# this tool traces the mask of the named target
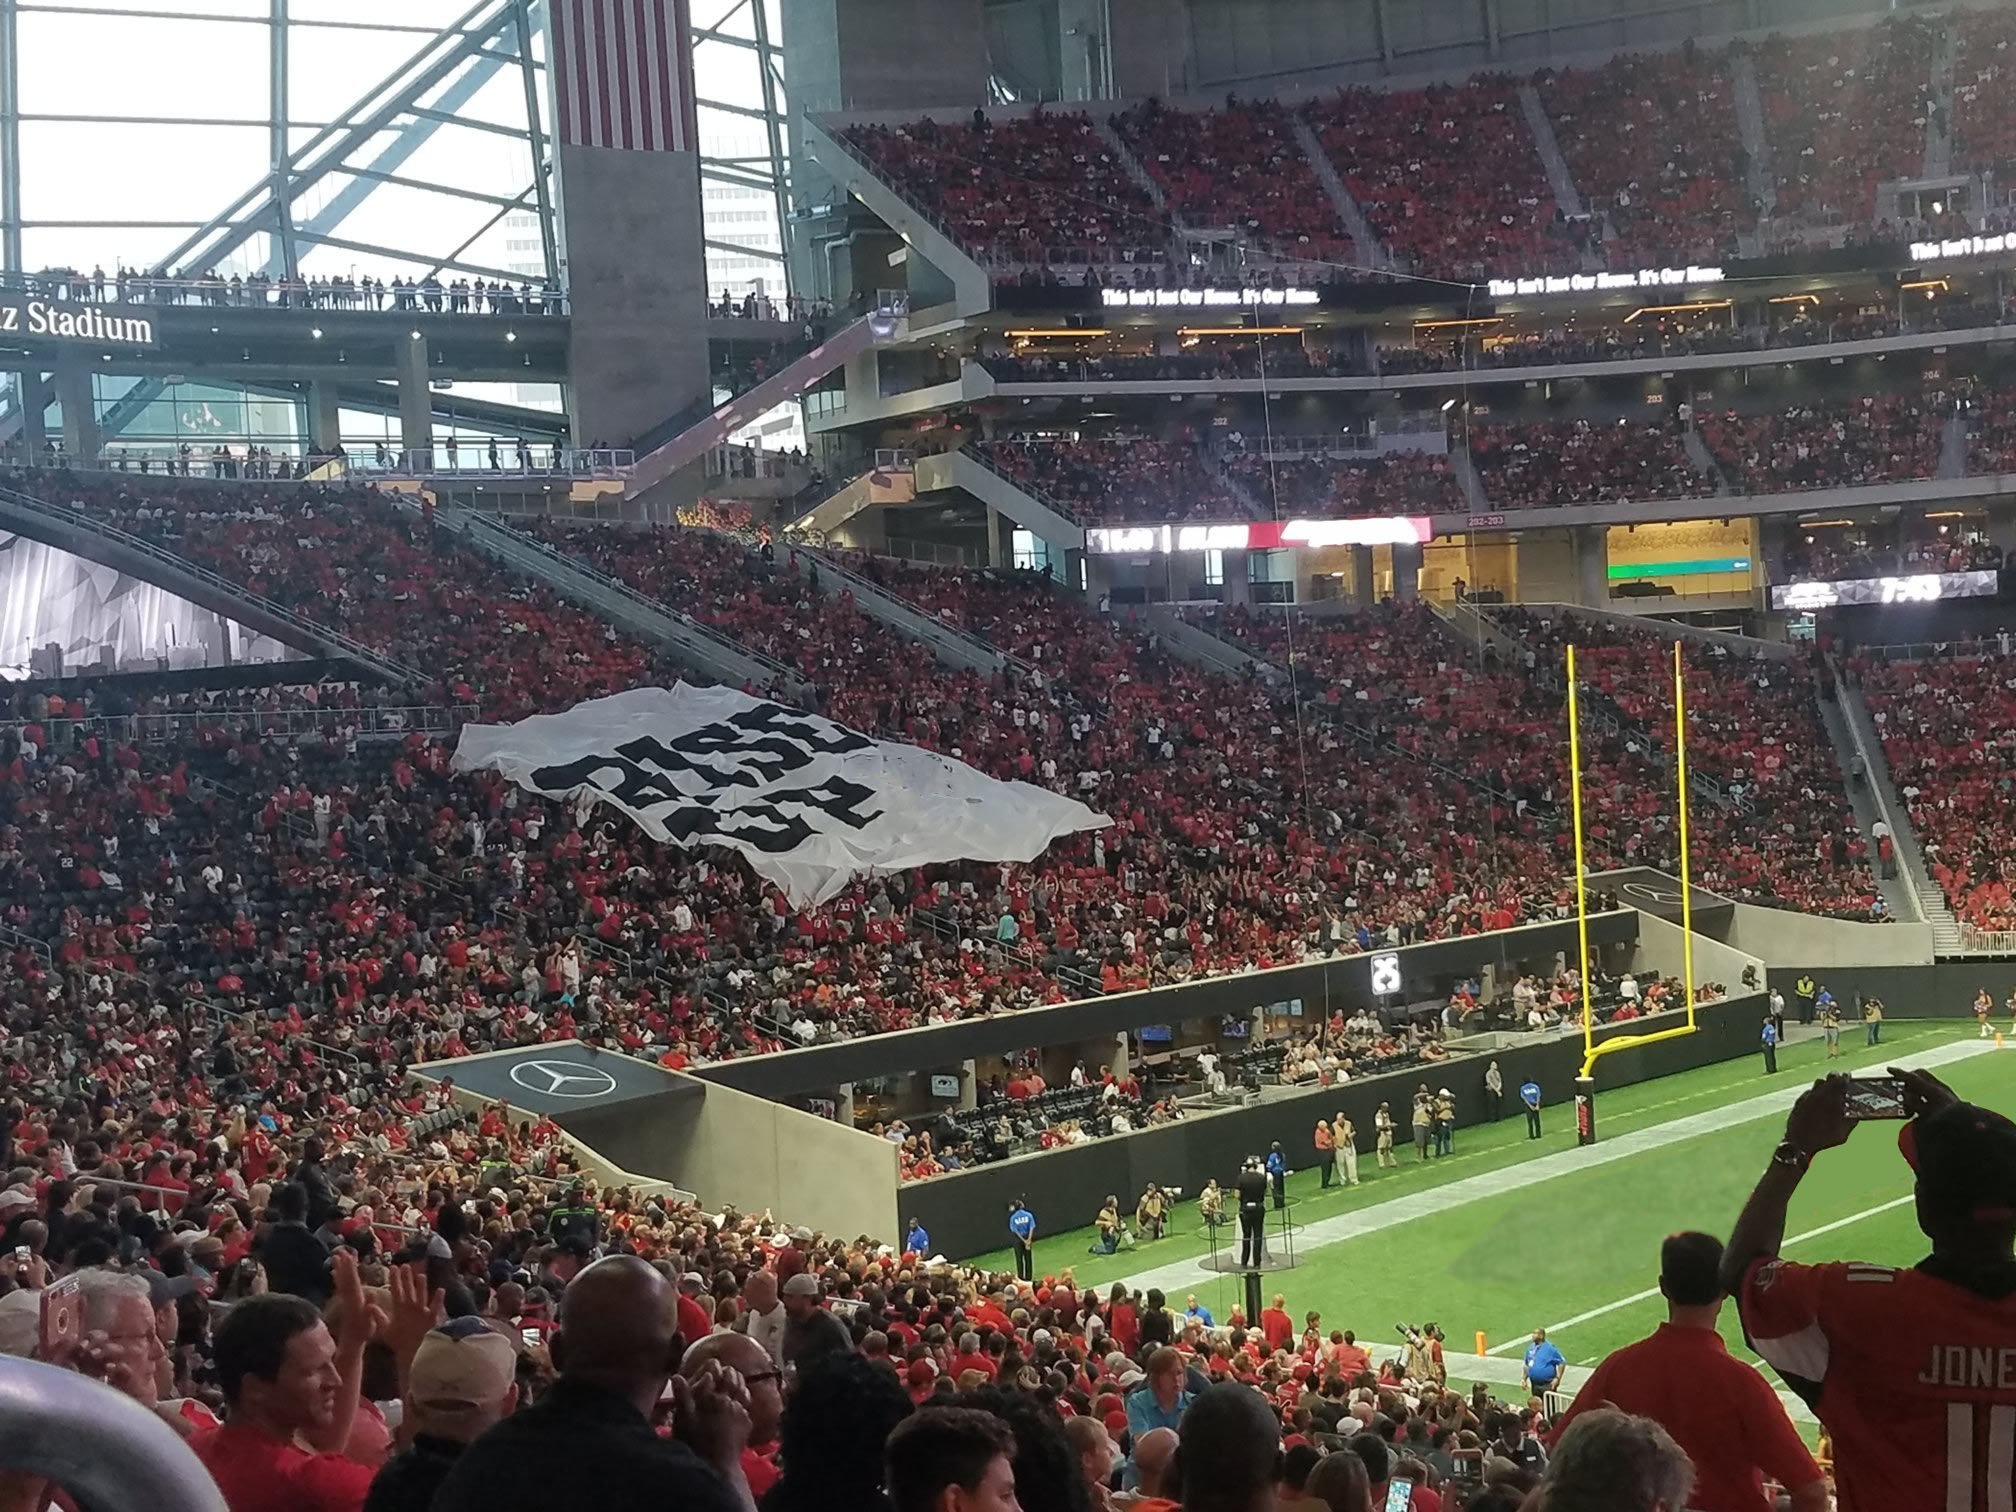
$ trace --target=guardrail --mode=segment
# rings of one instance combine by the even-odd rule
[[[635,465],[636,453],[629,448],[586,448],[514,446],[500,447],[488,441],[445,441],[437,447],[375,452],[344,463],[348,476],[369,478],[374,476],[420,478],[446,476],[477,478],[548,477],[621,479]],[[472,460],[463,463],[465,448]]]
[[[639,609],[674,620],[696,635],[761,667],[785,686],[797,686],[801,680],[793,669],[674,608],[644,594],[619,579],[488,514],[477,517],[486,528],[499,532],[515,543],[585,577]]]
[[[55,744],[57,737],[86,732],[106,737],[144,743],[170,740],[222,722],[250,724],[255,733],[287,735],[318,734],[331,723],[346,727],[354,722],[358,739],[401,738],[410,733],[446,733],[479,716],[476,704],[389,707],[268,709],[230,706],[153,713],[0,721],[0,732],[18,734],[30,724],[39,724]]]
[[[1079,515],[1072,507],[1051,497],[1032,484],[1018,479],[995,466],[973,447],[965,447],[960,453],[1010,486],[1025,494],[1070,523],[1082,529],[1091,528],[1092,522]],[[1002,445],[1015,445],[1011,443],[991,443]]]
[[[555,284],[460,281],[445,284],[434,278],[397,285],[374,277],[337,284],[323,281],[208,276],[83,273],[68,269],[6,276],[0,287],[63,302],[88,302],[241,309],[284,309],[487,316],[532,316],[566,314],[567,294]]]
[[[39,516],[102,538],[164,565],[234,599],[250,605],[314,643],[321,642],[333,646],[352,660],[387,671],[395,680],[409,684],[423,684],[428,680],[420,671],[397,662],[336,631],[313,622],[234,581],[174,553],[145,538],[133,535],[88,512],[0,487],[0,500]]]
[[[947,621],[937,613],[843,564],[834,558],[805,546],[793,546],[786,549],[816,563],[818,568],[865,592],[890,600],[923,619],[937,631],[981,653],[1026,673],[1033,673],[1036,669],[1025,661],[1003,650],[975,632]]]
[[[2016,929],[2002,930],[1985,930],[1964,922],[1959,925],[1961,943],[1967,950],[1987,953],[2016,954]]]

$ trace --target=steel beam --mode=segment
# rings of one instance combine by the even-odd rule
[[[745,0],[750,6],[756,41],[759,45],[757,64],[760,76],[767,140],[771,161],[772,192],[782,251],[778,259],[783,267],[786,297],[793,290],[792,261],[788,255],[788,204],[787,159],[782,133],[777,86],[769,44],[766,0]]]
[[[429,267],[434,272],[450,271],[488,279],[509,280],[514,286],[523,281],[524,275],[483,265],[467,263],[456,260],[474,238],[466,241],[450,257],[436,260],[414,252],[336,237],[318,236],[311,238],[316,244]],[[489,221],[481,230],[488,230],[512,207],[508,206]],[[296,233],[309,240],[305,231]],[[519,203],[530,194],[529,188]]]
[[[782,261],[787,257],[785,253],[707,237],[702,243],[706,248],[773,261]]]
[[[513,19],[522,75],[526,117],[534,175],[533,185],[541,236],[543,259],[547,281],[557,286],[560,280],[556,222],[548,177],[548,153],[537,88],[536,66],[532,49],[533,9],[539,0],[513,0]]]
[[[288,156],[282,169],[292,195],[304,192],[446,80],[476,52],[495,39],[509,18],[510,0],[490,6],[490,0],[479,0],[469,11],[341,113],[341,125],[327,128]],[[186,238],[151,268],[154,275],[165,276],[188,266],[203,267],[215,264],[265,227],[271,211],[271,176],[260,180],[192,236]],[[481,16],[482,25],[467,30]]]
[[[288,0],[271,0],[269,27],[269,121],[270,125],[269,188],[274,241],[268,267],[287,281],[298,279],[299,267],[292,222],[292,198],[289,185],[288,94],[289,35],[288,22]]]
[[[23,271],[19,86],[20,80],[17,0],[0,0],[0,266],[11,272]]]
[[[409,106],[400,113],[422,120],[500,135],[519,140],[525,139],[525,133],[516,128],[470,118],[456,114],[449,110],[442,110],[429,107]]]

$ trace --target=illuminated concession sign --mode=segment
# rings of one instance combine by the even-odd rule
[[[126,348],[151,347],[157,344],[153,317],[133,312],[132,307],[57,300],[14,294],[0,294],[0,341],[9,337]]]
[[[1998,590],[1999,574],[1991,569],[1948,573],[1906,575],[1826,582],[1806,581],[1772,586],[1770,590],[1771,607],[1776,610],[1807,611],[1838,606],[1925,603],[1961,598],[1993,596]]]

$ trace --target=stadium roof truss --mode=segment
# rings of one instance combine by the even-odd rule
[[[180,232],[169,250],[143,261],[154,277],[194,276],[213,269],[291,279],[341,266],[318,250],[351,255],[361,272],[561,283],[564,260],[557,220],[546,73],[548,0],[479,0],[443,26],[347,20],[315,0],[228,0],[189,0],[187,11],[150,0],[79,5],[79,0],[0,0],[0,270],[32,274],[52,265],[24,243],[24,234],[50,228],[89,233]],[[141,23],[184,22],[264,29],[267,72],[265,120],[103,114],[47,115],[23,109],[22,17],[80,15]],[[22,127],[48,123],[265,128],[265,169],[207,220],[38,219],[23,214]],[[788,222],[788,162],[778,0],[698,0],[691,33],[703,136],[702,179],[758,192],[775,203],[779,232]],[[342,32],[412,35],[413,51],[342,109],[305,123],[289,99],[319,41]],[[428,148],[443,133],[473,132],[498,142],[525,173],[522,187],[504,180],[478,188],[448,169],[456,149]],[[536,258],[499,259],[483,251],[515,211],[536,222]],[[159,381],[145,380],[100,419],[108,439],[159,394]],[[779,287],[788,288],[788,260],[782,252],[728,236],[708,236],[706,246],[777,264]],[[359,212],[388,192],[403,207],[435,204],[444,213],[373,214],[376,231],[358,232]],[[705,150],[710,115],[718,133],[736,120],[752,121],[725,154]],[[499,105],[512,75],[520,84],[510,107]],[[0,417],[0,434],[19,425],[19,410]],[[527,235],[526,219],[508,228]]]

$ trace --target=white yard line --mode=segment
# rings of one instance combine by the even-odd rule
[[[1304,1253],[1392,1228],[1491,1197],[1505,1195],[1746,1123],[1784,1114],[1811,1083],[1795,1076],[1780,1088],[1734,1104],[1701,1112],[1586,1146],[1580,1146],[1335,1215],[1306,1225],[1294,1235],[1297,1252]],[[1128,1287],[1179,1295],[1220,1278],[1193,1257],[1124,1279]],[[1994,1043],[1966,1039],[1900,1057],[1893,1064],[1916,1069],[1934,1069],[1992,1051]],[[1554,1119],[1572,1117],[1572,1107],[1562,1104],[1547,1110]],[[1647,1293],[1603,1309],[1591,1316],[1657,1293]]]

